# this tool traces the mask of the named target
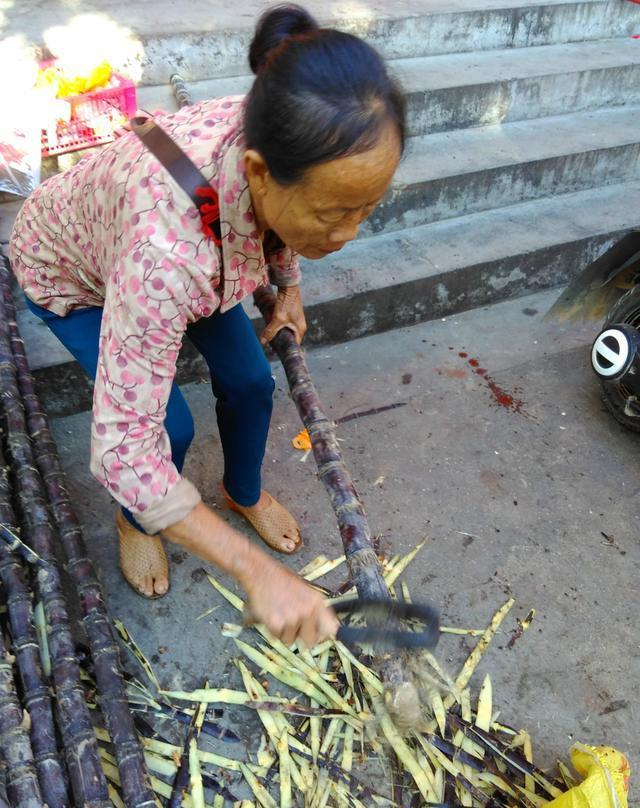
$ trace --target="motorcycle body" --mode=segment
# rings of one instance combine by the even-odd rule
[[[566,289],[546,316],[561,319],[605,319],[594,341],[591,350],[591,365],[600,382],[603,401],[608,410],[618,422],[633,431],[640,432],[640,229],[628,233],[581,273]]]

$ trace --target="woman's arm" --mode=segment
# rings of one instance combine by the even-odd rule
[[[334,612],[327,606],[323,596],[229,525],[201,502],[181,521],[164,530],[163,534],[203,559],[212,563],[233,577],[248,594],[247,607],[252,620],[263,624],[287,645],[299,638],[309,647],[337,633],[338,622]]]

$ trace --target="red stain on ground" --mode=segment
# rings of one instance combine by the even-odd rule
[[[524,408],[525,404],[524,400],[518,397],[520,391],[517,387],[510,391],[504,389],[490,376],[485,368],[480,367],[480,361],[475,358],[468,358],[467,352],[459,352],[459,357],[463,359],[467,359],[467,363],[473,370],[473,372],[483,378],[492,397],[494,403],[498,406],[515,413],[530,417]]]

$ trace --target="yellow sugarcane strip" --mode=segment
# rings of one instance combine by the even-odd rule
[[[345,556],[344,555],[332,560],[325,559],[324,563],[317,568],[309,572],[303,576],[308,581],[313,581],[328,574],[345,562]]]
[[[444,739],[446,735],[446,712],[441,694],[437,691],[433,691],[431,695],[431,705],[441,735]]]
[[[455,682],[455,687],[458,692],[462,691],[467,685],[481,659],[504,619],[514,603],[514,599],[510,598],[494,615],[489,626],[487,628],[464,664]],[[444,704],[447,709],[451,707],[455,701],[454,695],[448,695],[445,699]]]
[[[329,561],[326,555],[322,554],[312,560],[303,567],[298,573],[299,576],[305,578],[323,565]]]
[[[489,674],[486,674],[482,684],[478,700],[475,723],[481,730],[488,732],[490,728],[492,715],[492,684]]]
[[[426,543],[426,539],[425,539],[405,556],[388,572],[383,576],[388,587],[392,587],[396,581],[406,569]]]
[[[361,674],[364,681],[378,694],[383,694],[384,688],[379,678],[367,667],[362,663],[351,653],[347,647],[335,640],[332,641],[336,648],[340,647],[340,654],[344,656]]]
[[[335,648],[341,663],[343,672],[347,681],[348,686],[352,696],[357,713],[361,713],[362,709],[356,691],[352,668],[350,661],[346,655],[342,653],[342,644],[336,643]]]
[[[190,785],[191,795],[193,803],[193,808],[205,808],[203,783],[197,751],[197,742],[195,738],[191,738],[189,746],[189,765]]]
[[[355,731],[353,727],[346,724],[343,745],[342,761],[341,766],[344,771],[351,772],[353,765],[353,753],[354,737]]]
[[[266,789],[244,763],[240,764],[241,771],[256,799],[264,808],[278,808],[276,801],[274,800]]]
[[[324,756],[328,753],[331,745],[333,743],[334,737],[339,727],[340,721],[338,718],[332,718],[328,725],[325,732],[320,749],[320,754]]]
[[[237,691],[224,688],[220,689],[197,689],[193,691],[160,691],[160,694],[170,699],[174,699],[180,701],[202,702],[208,704],[212,704],[216,703],[225,704],[244,705],[254,701],[248,694],[242,691]],[[275,704],[289,704],[291,700],[276,696],[269,696],[268,701]]]
[[[242,613],[244,606],[244,601],[232,592],[211,575],[208,575],[207,577],[211,585],[235,608]]]
[[[548,800],[535,793],[530,791],[527,789],[515,784],[515,788],[519,794],[523,794],[536,808],[544,808],[548,804]]]
[[[290,757],[287,732],[282,732],[277,744],[277,750],[279,757],[280,795],[280,808],[291,808],[292,802],[291,775],[291,770],[293,763]]]
[[[262,653],[240,640],[236,638],[235,643],[245,655],[261,669],[266,671],[284,684],[298,690],[318,702],[324,707],[329,707],[331,706],[328,696],[326,695],[313,685],[305,680],[300,674],[295,674],[272,661]]]
[[[467,629],[455,627],[445,626],[440,625],[440,633],[446,633],[455,635],[470,636],[482,636],[486,629]]]
[[[113,785],[107,783],[108,792],[110,800],[115,808],[127,808]]]
[[[322,723],[319,717],[311,717],[310,722],[310,727],[309,738],[313,763],[316,766],[320,747],[320,736]],[[327,648],[321,655],[318,660],[318,666],[321,672],[327,669],[330,653],[330,648]],[[318,706],[317,702],[312,699],[310,703],[313,707]]]
[[[279,644],[277,647],[281,654],[281,659],[285,662],[289,661],[291,665],[297,665],[298,674],[306,676],[312,686],[323,692],[328,699],[332,702],[334,706],[346,713],[357,717],[357,713],[354,709],[325,679],[319,672],[315,666],[308,665],[302,657],[294,653],[278,640]],[[284,668],[284,664],[271,656],[277,652],[269,652],[262,646],[260,646],[264,654],[273,660],[277,664]]]
[[[153,752],[157,755],[165,757],[172,760],[178,759],[182,751],[179,746],[174,745],[151,738],[143,738],[143,744],[146,750]],[[198,750],[198,756],[201,763],[207,765],[211,765],[231,771],[240,771],[238,760],[222,756],[218,754],[200,750]]]
[[[524,742],[523,745],[523,750],[525,758],[529,763],[533,762],[531,738],[529,734],[523,731]],[[524,780],[525,788],[529,791],[535,793],[536,789],[535,779],[530,775],[526,774]]]
[[[429,651],[423,651],[420,658],[432,668],[442,681],[450,690],[454,688],[454,683],[449,675],[441,666],[435,657],[434,654]]]
[[[428,802],[436,802],[437,798],[432,783],[426,773],[419,764],[414,754],[395,726],[387,711],[382,698],[373,689],[368,688],[374,711],[380,723],[380,727],[385,737],[397,756],[401,764],[412,776],[423,798]]]

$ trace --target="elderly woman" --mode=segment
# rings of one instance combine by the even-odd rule
[[[301,340],[306,328],[299,286],[298,254],[314,260],[342,248],[383,197],[403,152],[405,137],[403,98],[376,51],[357,38],[319,25],[299,6],[278,6],[259,20],[248,58],[256,77],[248,96],[210,100],[157,119],[158,124],[187,155],[219,195],[219,238],[206,237],[198,208],[133,132],[40,186],[22,207],[13,231],[9,256],[31,310],[42,319],[95,381],[91,441],[91,471],[121,506],[116,515],[122,575],[142,595],[157,598],[168,591],[168,564],[159,533],[231,574],[246,591],[252,615],[288,643],[299,637],[309,645],[336,632],[337,620],[320,595],[209,509],[181,470],[194,433],[192,415],[174,380],[177,357],[185,335],[204,357],[210,370],[224,460],[221,495],[228,506],[242,515],[274,551],[294,553],[302,543],[295,518],[261,487],[261,470],[272,408],[273,380],[264,353],[240,302],[268,280],[279,288],[274,318],[260,339],[264,345],[285,325]]]

